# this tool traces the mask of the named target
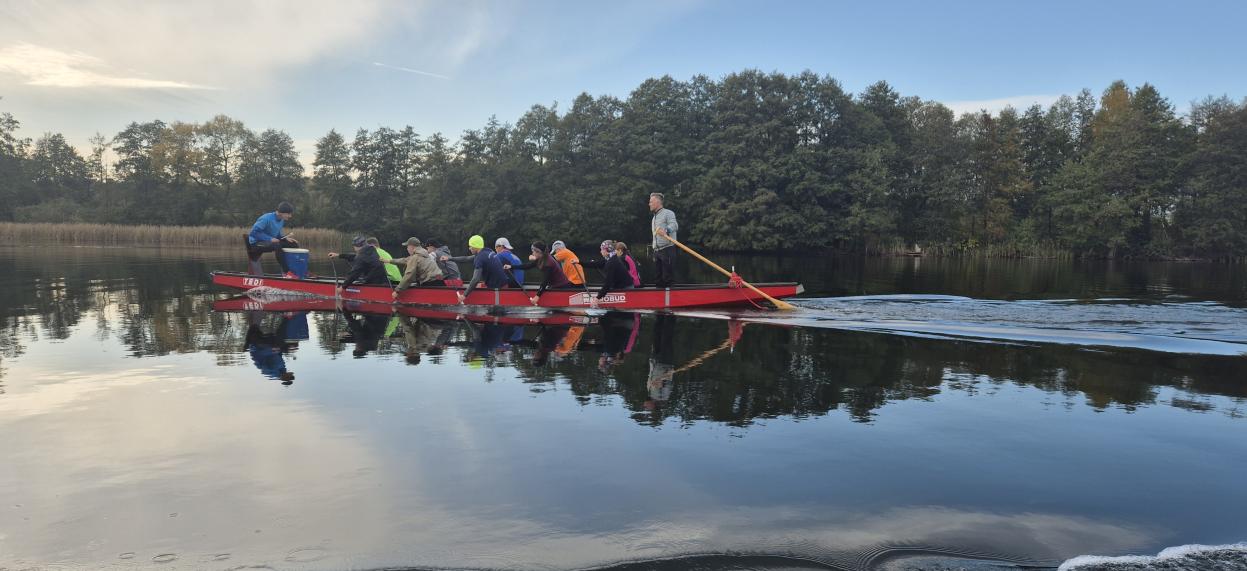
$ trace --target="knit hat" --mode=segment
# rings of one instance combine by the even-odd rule
[[[495,247],[502,246],[511,251],[513,248],[508,239],[504,237],[499,237],[495,243]]]
[[[561,240],[557,240],[552,243],[551,248],[551,252],[557,252],[563,249],[567,249],[565,243]]]
[[[277,210],[278,213],[293,213],[294,209],[293,205],[288,202],[284,201],[278,205]]]
[[[478,235],[472,235],[468,241],[468,247],[473,248],[483,249],[485,244],[483,236]]]
[[[367,241],[367,237],[361,236],[355,236],[352,240],[352,245],[356,247],[361,247],[365,246]]]

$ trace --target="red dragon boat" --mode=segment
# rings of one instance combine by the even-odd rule
[[[763,296],[749,289],[726,284],[677,285],[667,288],[644,287],[610,292],[596,303],[598,308],[605,309],[649,310],[760,305],[767,304]],[[219,271],[211,273],[214,284],[245,291],[261,287],[331,298],[335,296],[336,280],[324,277],[300,279],[269,275],[259,276],[236,272]],[[457,305],[459,288],[440,286],[412,287],[400,293],[397,301],[393,297],[393,291],[389,286],[356,284],[344,289],[342,300],[390,304]],[[533,307],[530,298],[536,291],[536,286],[526,286],[523,290],[515,288],[493,289],[478,288],[464,301],[466,305],[513,307]],[[549,289],[541,295],[539,308],[587,308],[591,306],[591,297],[597,297],[597,287],[584,289]],[[799,295],[805,290],[799,283],[759,283],[753,285],[766,294],[778,299]]]

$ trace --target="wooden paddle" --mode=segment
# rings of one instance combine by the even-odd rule
[[[677,240],[669,236],[662,236],[691,255],[722,273],[727,277],[732,278],[733,274],[690,248]],[[793,305],[773,297],[762,291],[748,282],[740,278],[740,282],[751,290],[760,295],[775,305],[778,309],[789,310],[797,309]],[[654,234],[658,235],[657,229]]]

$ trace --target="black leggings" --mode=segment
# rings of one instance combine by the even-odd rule
[[[265,242],[258,242],[252,245],[248,239],[247,247],[247,251],[249,259],[254,265],[258,265],[262,255],[267,252],[274,252],[276,258],[283,272],[289,272],[285,256],[282,248],[292,248],[297,247],[297,244],[289,240],[283,239],[279,243]]]

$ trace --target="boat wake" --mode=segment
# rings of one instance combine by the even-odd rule
[[[1227,571],[1234,570],[1247,570],[1247,543],[1214,546],[1200,545],[1187,545],[1167,548],[1155,556],[1139,556],[1135,555],[1115,557],[1089,556],[1080,556],[1066,561],[1059,567],[1059,571],[1139,571],[1146,570],[1195,571],[1214,569]]]
[[[1035,343],[1139,349],[1175,353],[1238,356],[1247,355],[1247,309],[1229,307],[1214,302],[1147,302],[1129,299],[1000,301],[936,295],[888,295],[793,300],[799,311],[789,313],[751,314],[744,319],[799,326],[867,331],[913,336],[986,342],[1030,344]]]

